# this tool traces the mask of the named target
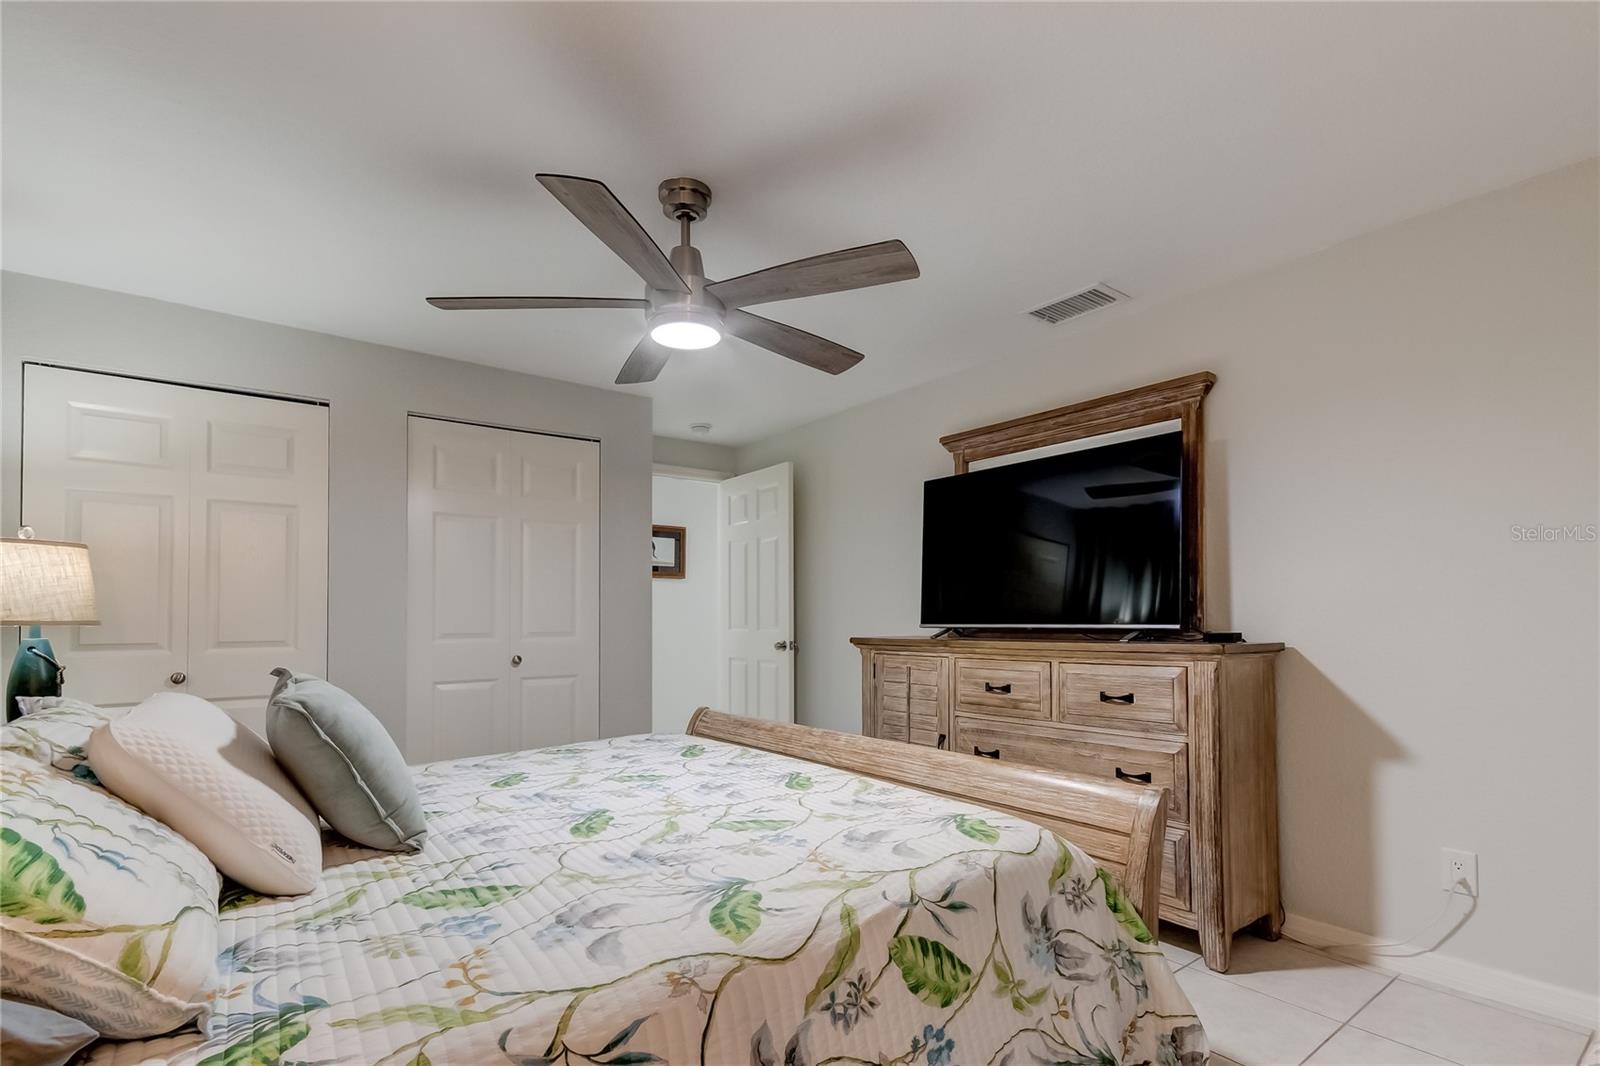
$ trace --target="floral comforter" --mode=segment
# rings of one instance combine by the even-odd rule
[[[212,1032],[96,1047],[92,1063],[167,1061],[214,1066],[278,1063],[492,1064],[676,1064],[968,1066],[979,1064],[1200,1064],[1205,1040],[1191,1007],[1138,917],[1086,854],[1030,823],[755,749],[656,734],[424,766],[417,771],[431,832],[421,855],[331,854],[319,889],[299,899],[224,898]]]

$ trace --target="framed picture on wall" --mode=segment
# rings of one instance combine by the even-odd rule
[[[651,554],[652,576],[656,578],[682,579],[685,575],[685,546],[686,528],[678,526],[654,525],[652,529]]]

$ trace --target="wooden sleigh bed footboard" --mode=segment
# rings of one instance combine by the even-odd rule
[[[858,735],[726,714],[702,707],[691,717],[686,733],[817,763],[945,797],[971,802],[1032,822],[1077,845],[1116,875],[1125,895],[1134,904],[1153,936],[1159,936],[1159,899],[1167,800],[1165,789],[993,762],[951,752]]]

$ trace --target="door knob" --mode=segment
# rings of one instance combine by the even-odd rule
[[[182,685],[187,682],[187,677],[185,673],[181,671],[175,671],[169,677],[169,682],[174,685]]]
[[[778,641],[773,645],[775,651],[797,650],[797,641]]]
[[[510,662],[513,667],[518,667],[522,664],[523,658],[520,654],[514,654],[511,658]]]

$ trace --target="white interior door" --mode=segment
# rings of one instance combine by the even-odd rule
[[[594,442],[414,417],[409,426],[409,555],[408,756],[416,762],[555,745],[599,736],[599,444]]]
[[[274,665],[323,674],[326,662],[327,408],[315,405],[48,367],[25,367],[22,519],[45,538],[84,541],[91,553],[101,625],[48,630],[68,670],[67,693],[102,706],[130,705],[161,689],[187,691],[217,703],[260,731]]]
[[[719,708],[730,713],[786,722],[793,721],[795,647],[793,621],[793,511],[792,464],[787,462],[719,482],[718,556],[721,567],[719,654]]]

